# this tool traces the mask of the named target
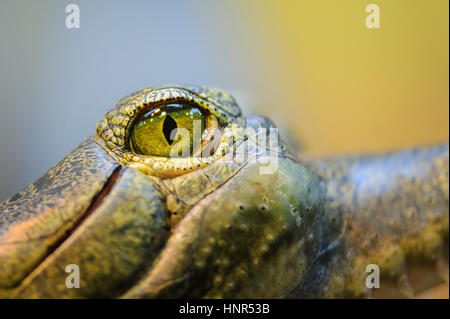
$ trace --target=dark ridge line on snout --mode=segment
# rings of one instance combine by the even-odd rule
[[[76,230],[80,228],[86,219],[95,212],[95,211],[101,204],[110,192],[112,188],[115,184],[117,180],[122,169],[121,164],[114,169],[112,173],[108,178],[103,187],[93,198],[89,206],[86,210],[81,216],[78,221],[75,222],[73,227],[67,231],[61,238],[47,248],[47,254],[40,259],[30,270],[27,274],[20,282],[15,288],[20,288],[21,284],[48,258],[52,256],[55,251],[64,244],[64,243]],[[13,297],[15,294],[13,292]]]

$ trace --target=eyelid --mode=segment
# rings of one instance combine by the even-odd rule
[[[176,84],[167,86],[159,86],[143,89],[119,100],[113,109],[107,112],[104,118],[97,123],[97,132],[95,140],[110,156],[123,165],[139,170],[147,175],[165,178],[179,176],[210,165],[216,161],[227,148],[221,147],[223,130],[227,128],[245,127],[246,123],[239,106],[231,95],[221,90],[206,87]],[[206,155],[180,158],[162,157],[137,154],[131,151],[129,145],[130,133],[136,122],[143,113],[162,105],[177,104],[188,104],[198,109],[208,117],[209,128],[216,128],[205,133],[205,137],[214,136],[212,145],[214,144],[218,135],[218,147],[204,153]],[[211,134],[215,131],[221,135]]]
[[[129,150],[128,142],[130,137],[130,132],[141,113],[162,105],[176,103],[192,105],[206,114],[210,114],[214,116],[221,127],[225,127],[234,122],[245,125],[245,120],[241,115],[241,110],[233,98],[227,94],[224,95],[222,91],[199,86],[181,85],[170,85],[168,86],[151,87],[139,91],[125,97],[118,101],[116,105],[112,110],[108,111],[104,118],[98,122],[96,128],[97,134],[108,148],[123,158],[131,158],[133,154],[128,154]]]

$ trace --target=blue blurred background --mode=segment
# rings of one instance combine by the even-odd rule
[[[381,29],[371,31],[364,26],[366,1],[241,1],[85,1],[71,1],[80,7],[81,29],[66,29],[66,1],[1,1],[0,21],[0,200],[12,195],[45,172],[87,137],[95,132],[95,123],[122,97],[142,87],[171,82],[183,82],[220,87],[230,91],[245,105],[251,105],[251,111],[269,116],[304,144],[306,151],[315,156],[345,152],[371,152],[439,142],[448,140],[448,1],[371,1],[380,4]]]

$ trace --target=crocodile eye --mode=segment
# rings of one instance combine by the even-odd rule
[[[199,146],[202,135],[205,129],[206,117],[199,109],[190,105],[182,104],[169,104],[155,108],[139,117],[131,131],[130,142],[130,146],[133,152],[145,155],[168,157],[174,155],[181,156],[188,156],[192,154],[195,148]]]

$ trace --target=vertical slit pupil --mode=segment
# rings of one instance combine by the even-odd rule
[[[174,129],[177,129],[177,124],[175,120],[169,115],[167,115],[164,121],[163,126],[163,132],[166,139],[169,145],[170,145],[173,143],[174,139],[171,139],[171,134]],[[177,134],[172,135],[175,137],[176,135]]]

